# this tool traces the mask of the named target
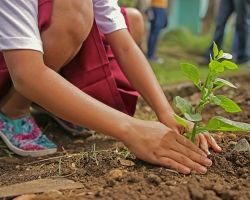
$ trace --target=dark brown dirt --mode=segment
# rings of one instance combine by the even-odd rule
[[[212,153],[211,158],[214,164],[206,175],[200,175],[192,174],[187,176],[179,174],[174,171],[161,167],[153,166],[136,159],[133,155],[129,154],[127,150],[122,144],[111,138],[100,135],[94,135],[88,138],[78,137],[74,137],[64,132],[54,123],[48,118],[44,117],[42,125],[47,134],[60,145],[60,152],[55,155],[45,158],[23,158],[10,154],[3,144],[0,144],[1,149],[0,154],[0,186],[4,186],[41,178],[56,177],[65,177],[85,184],[83,189],[67,191],[63,191],[52,197],[49,193],[39,195],[34,199],[38,200],[45,199],[108,199],[142,199],[199,200],[250,200],[250,152],[236,153],[232,151],[237,141],[244,137],[250,142],[250,134],[235,134],[219,133],[215,137],[223,148],[223,153],[219,154]],[[250,87],[248,84],[249,76],[242,77],[233,79],[234,82],[238,82],[239,89],[235,91],[229,90],[224,90],[240,104],[242,108],[242,113],[228,116],[232,119],[250,123]],[[155,119],[151,109],[141,101],[138,105],[137,117],[149,119]],[[221,109],[214,107],[210,107],[205,115],[206,119],[215,114],[222,115]],[[197,98],[197,93],[193,94],[182,92],[182,96],[189,95],[194,103]]]

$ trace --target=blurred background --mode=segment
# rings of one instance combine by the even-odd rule
[[[141,45],[141,48],[151,61],[152,67],[158,79],[162,85],[176,83],[185,80],[179,69],[179,64],[182,62],[190,62],[200,67],[203,78],[208,69],[209,52],[212,41],[219,39],[219,46],[226,52],[234,54],[234,50],[237,51],[237,45],[233,45],[234,41],[237,41],[235,36],[236,14],[234,8],[229,8],[229,4],[224,4],[224,2],[229,1],[233,2],[233,0],[168,0],[164,8],[167,10],[167,25],[161,29],[157,43],[156,52],[157,57],[150,57],[147,53],[150,47],[149,40],[152,27],[152,7],[156,7],[151,2],[159,2],[161,1],[141,0],[119,0],[119,5],[126,7],[133,7],[138,9],[143,14],[145,25],[145,35]],[[216,30],[223,33],[223,39],[219,38],[216,38],[219,33],[217,34]],[[241,69],[238,73],[242,73],[242,71],[247,70],[247,67],[241,67]],[[157,13],[153,13],[155,16]]]

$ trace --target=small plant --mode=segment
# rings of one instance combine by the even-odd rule
[[[190,79],[199,90],[200,92],[200,98],[197,105],[193,106],[188,101],[181,97],[177,96],[175,99],[175,104],[182,114],[183,118],[175,114],[175,118],[177,122],[188,130],[188,121],[194,123],[193,129],[188,132],[184,135],[189,139],[194,142],[196,134],[203,133],[209,131],[227,131],[225,132],[234,131],[250,131],[250,125],[246,123],[238,122],[233,121],[220,116],[213,117],[209,120],[207,124],[203,123],[202,113],[207,105],[212,104],[218,105],[228,113],[237,113],[241,111],[241,108],[232,100],[223,95],[219,95],[215,94],[215,92],[225,86],[233,88],[237,88],[235,85],[228,81],[217,77],[226,70],[234,70],[239,69],[237,65],[231,61],[232,57],[230,54],[222,52],[224,50],[219,50],[216,44],[214,42],[213,49],[213,56],[210,56],[209,70],[206,78],[203,84],[200,79],[200,75],[199,71],[197,67],[191,64],[186,63],[181,65],[181,70],[189,80]]]

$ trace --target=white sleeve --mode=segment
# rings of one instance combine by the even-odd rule
[[[125,20],[123,15],[122,15],[120,7],[119,8],[117,0],[93,0],[94,8],[94,13],[96,22],[98,27],[102,33],[106,34],[111,33],[118,30],[127,28]]]
[[[0,51],[6,50],[17,49],[30,49],[39,51],[43,52],[42,43],[39,31],[38,24],[38,0],[0,0]]]

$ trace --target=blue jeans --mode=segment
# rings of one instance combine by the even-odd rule
[[[225,26],[229,18],[234,11],[235,11],[237,16],[236,18],[235,37],[234,35],[233,48],[232,46],[233,53],[236,57],[237,62],[244,62],[249,60],[250,58],[250,0],[221,0],[216,21],[216,29],[214,34],[213,41],[215,41],[221,50],[222,46],[224,35]],[[209,58],[210,53],[212,53],[212,44],[211,44],[205,56]]]
[[[240,63],[242,63],[250,60],[250,0],[234,0],[235,8],[237,14],[236,21],[236,31],[238,35],[238,42],[237,61]]]
[[[168,22],[167,17],[167,10],[163,8],[160,8],[152,7],[153,17],[150,22],[151,24],[149,36],[148,41],[148,49],[147,56],[149,59],[153,59],[156,57],[155,55],[157,44],[161,30],[165,28],[166,27]]]
[[[235,0],[221,0],[220,3],[217,16],[216,19],[216,24],[213,40],[218,46],[220,50],[222,47],[224,37],[225,27],[227,22],[229,18],[235,10],[234,1]],[[206,53],[206,57],[209,59],[210,54],[212,54],[213,45],[212,42],[209,48]],[[238,44],[237,43],[236,41],[238,41],[235,37],[234,41],[234,45]],[[233,49],[237,49],[235,46],[233,46]]]

